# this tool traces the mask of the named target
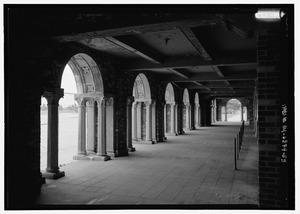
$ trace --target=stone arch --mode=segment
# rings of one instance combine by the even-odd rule
[[[145,74],[139,73],[135,79],[133,87],[132,94],[134,101],[132,105],[132,141],[147,141],[152,143],[156,143],[156,104],[151,98],[152,96],[149,82]]]
[[[83,159],[88,160],[92,159],[87,155],[94,155],[93,160],[108,160],[109,156],[106,155],[106,151],[102,149],[106,147],[106,138],[101,136],[108,136],[105,126],[106,122],[106,113],[105,108],[106,106],[104,96],[104,89],[102,77],[97,63],[88,54],[82,53],[78,53],[71,56],[67,62],[65,60],[59,63],[58,88],[46,89],[43,96],[47,98],[49,111],[48,118],[51,118],[48,130],[48,136],[51,136],[51,140],[47,143],[52,145],[47,147],[52,149],[48,151],[48,156],[47,167],[45,177],[50,178],[57,178],[62,176],[65,174],[59,171],[58,162],[58,114],[57,108],[59,100],[64,94],[63,89],[60,89],[64,70],[67,63],[69,65],[75,78],[77,93],[74,97],[78,104],[78,150],[77,155],[73,156],[74,159],[79,160]],[[95,130],[97,130],[97,139],[95,136]],[[97,120],[99,124],[95,124]],[[97,111],[94,110],[96,106]]]
[[[186,103],[190,103],[189,97],[189,93],[187,89],[185,87],[183,95],[183,102]]]
[[[175,96],[174,89],[171,83],[168,83],[165,91],[165,98],[166,102],[175,102]]]
[[[164,115],[164,131],[166,135],[177,135],[178,133],[178,122],[177,117],[178,119],[177,108],[178,108],[176,103],[175,100],[175,96],[174,89],[171,83],[168,83],[165,90],[165,96]]]
[[[80,53],[73,55],[70,59],[68,63],[74,75],[76,83],[77,88],[77,92],[80,94],[89,93],[100,93],[104,96],[104,87],[102,78],[100,70],[93,58],[88,55],[84,53]],[[62,76],[61,74],[60,81],[61,83],[61,78]]]
[[[182,116],[183,122],[183,127],[185,131],[187,131],[191,130],[191,108],[189,94],[188,90],[185,87],[183,95],[183,118]]]
[[[151,91],[149,82],[147,78],[144,74],[141,73],[136,77],[133,88],[133,93],[132,93],[135,100],[146,101],[151,101]]]

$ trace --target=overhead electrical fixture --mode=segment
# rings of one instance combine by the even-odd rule
[[[278,9],[267,8],[265,9],[257,9],[259,10],[255,13],[255,17],[258,19],[265,20],[278,20],[282,18],[285,14],[285,12],[280,9],[276,8]]]

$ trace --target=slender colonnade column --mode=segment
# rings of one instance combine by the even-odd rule
[[[168,132],[167,131],[167,106],[166,105],[168,104],[164,104],[164,133]]]
[[[195,125],[197,129],[198,125],[198,104],[195,104],[195,110],[194,108],[195,116],[194,115],[195,121],[193,122],[197,125]]]
[[[186,104],[186,128],[187,130],[191,130],[190,117],[190,104]]]
[[[79,117],[78,124],[78,156],[85,156],[86,154],[86,111],[85,102],[87,101],[82,98],[77,98],[76,100],[78,103],[78,113]]]
[[[243,105],[241,105],[241,121],[245,120],[243,118]]]
[[[171,130],[170,131],[172,135],[175,135],[175,104],[173,103],[170,104],[171,110]]]
[[[91,155],[95,154],[95,144],[94,146],[95,140],[95,118],[94,99],[90,98],[91,99],[88,99],[86,103],[87,115],[87,151],[87,155]]]
[[[227,123],[227,105],[225,105],[225,120]]]
[[[152,108],[151,106],[152,111],[151,114],[152,120],[151,125],[152,123],[152,143],[157,143],[156,132],[156,102],[154,101],[152,101]]]
[[[105,104],[105,101],[103,97],[101,98],[97,98],[98,108],[98,118],[97,137],[97,157],[94,157],[95,160],[101,160],[105,161],[110,160],[110,156],[107,155],[106,150],[106,129],[105,127],[106,123],[105,118],[106,120],[106,109],[104,108]]]
[[[132,104],[134,100],[134,97],[128,97],[127,100],[126,104],[127,106],[127,125],[126,129],[127,133],[127,145],[128,151],[134,152],[135,150],[135,149],[132,144]]]
[[[132,105],[132,139],[133,141],[137,141],[137,102],[134,102]]]
[[[152,128],[151,124],[152,120],[151,113],[151,101],[147,102],[145,102],[146,106],[146,141],[151,141],[152,143],[152,134],[151,130]]]
[[[175,102],[175,108],[174,106],[175,112],[175,134],[178,135],[179,134],[178,127],[178,106]]]
[[[47,99],[48,105],[48,126],[47,147],[47,165],[46,172],[42,174],[45,178],[52,179],[57,179],[66,175],[63,171],[59,171],[58,162],[58,107],[59,99],[64,96],[62,95],[64,94],[63,89],[56,89],[53,91],[49,92],[45,92],[43,96]]]
[[[142,122],[141,118],[142,114],[141,107],[142,103],[140,102],[138,102],[137,105],[137,139],[139,142],[142,138],[142,131],[141,122]]]

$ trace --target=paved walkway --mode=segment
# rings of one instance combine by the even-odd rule
[[[135,143],[136,151],[125,157],[120,157],[106,162],[86,161],[77,161],[61,167],[61,171],[65,171],[66,176],[57,180],[46,180],[46,184],[42,188],[41,194],[37,201],[38,205],[104,205],[110,204],[125,205],[152,204],[156,205],[163,204],[213,205],[219,205],[246,204],[258,205],[258,146],[250,127],[246,126],[243,145],[238,162],[238,170],[234,171],[233,146],[233,139],[237,134],[240,123],[221,123],[209,127],[202,127],[179,136],[168,136],[168,141],[155,144]]]

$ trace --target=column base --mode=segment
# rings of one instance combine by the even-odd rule
[[[167,140],[167,137],[163,137],[163,140]]]
[[[89,160],[88,156],[84,155],[75,155],[74,157],[73,155],[73,160]]]
[[[42,174],[44,178],[49,179],[58,179],[65,176],[65,172],[64,171],[60,171],[52,173],[53,172],[46,172],[48,171],[42,173]]]
[[[46,180],[44,176],[42,176],[40,180],[40,184],[45,184],[46,182]]]
[[[92,151],[87,151],[86,154],[89,155],[96,155],[96,152]]]
[[[165,133],[165,135],[170,136],[177,136],[179,134],[175,133]]]
[[[107,155],[102,155],[104,156],[98,155],[94,155],[89,157],[91,161],[106,161],[111,160],[111,157]]]
[[[128,149],[129,152],[133,152],[137,150],[133,147],[129,148]]]

